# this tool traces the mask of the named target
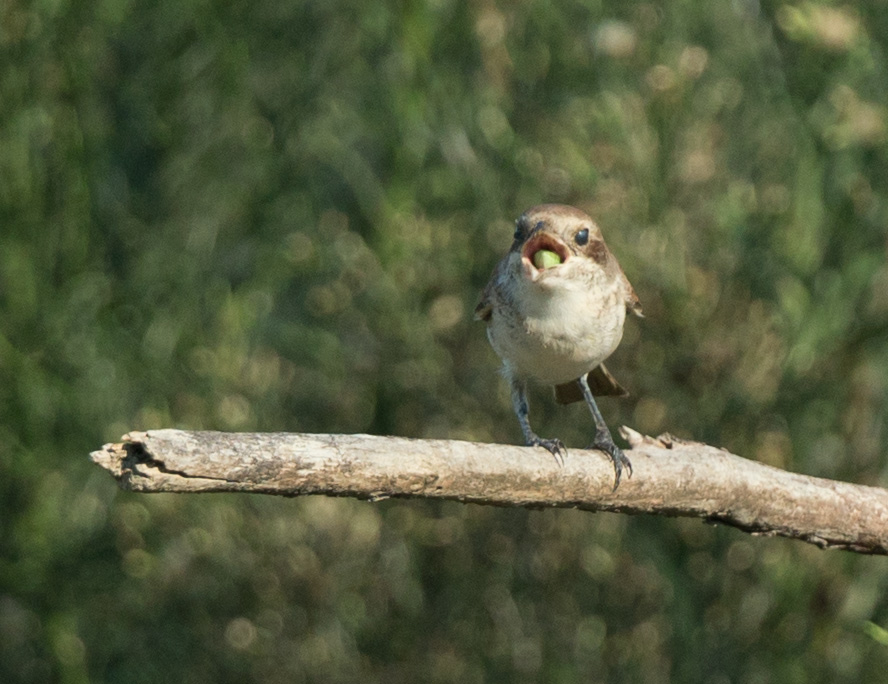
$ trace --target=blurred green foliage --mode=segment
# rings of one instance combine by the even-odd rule
[[[469,320],[478,292],[509,243],[513,217],[541,200],[573,203],[595,215],[643,301],[647,318],[630,326],[610,366],[634,397],[602,404],[609,423],[693,437],[784,468],[863,483],[886,485],[888,341],[888,7],[884,3],[776,2],[459,2],[275,2],[7,0],[0,11],[0,676],[2,682],[698,682],[882,682],[888,663],[887,562],[682,521],[399,501],[143,496],[120,493],[85,455],[131,429],[164,427],[371,433],[517,442],[520,434],[482,328]],[[543,434],[584,445],[591,424],[582,407],[557,408],[542,388],[532,398],[533,425]]]

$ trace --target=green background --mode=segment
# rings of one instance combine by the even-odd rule
[[[0,682],[297,682],[883,682],[888,664],[888,562],[681,520],[560,511],[513,510],[435,502],[126,494],[87,459],[89,452],[133,429],[159,428],[369,433],[518,443],[520,434],[482,326],[471,321],[471,311],[522,210],[542,201],[573,203],[596,217],[645,306],[609,365],[633,397],[600,403],[610,425],[691,437],[792,471],[874,485],[886,484],[888,353],[888,5],[739,0],[698,3],[419,1],[7,0],[0,10]],[[530,396],[533,427],[574,447],[588,442],[592,425],[584,406],[557,407],[540,387]]]

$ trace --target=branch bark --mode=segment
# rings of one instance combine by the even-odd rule
[[[634,473],[612,492],[613,470],[609,458],[599,452],[571,449],[562,468],[542,449],[493,444],[356,435],[194,432],[165,429],[131,433],[91,454],[91,460],[110,471],[123,489],[139,492],[248,492],[293,496],[319,494],[375,500],[393,497],[425,497],[504,506],[579,508],[585,510],[695,517],[732,526],[754,535],[781,536],[802,540],[824,548],[835,548],[870,554],[888,554],[888,490],[794,474],[749,460],[708,445],[663,436],[651,439],[624,427]]]

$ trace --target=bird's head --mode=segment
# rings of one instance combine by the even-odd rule
[[[573,207],[556,204],[546,204],[533,207],[518,218],[511,252],[519,258],[523,275],[533,282],[558,275],[567,275],[579,268],[586,271],[590,266],[607,270],[612,259],[598,226],[587,214]]]

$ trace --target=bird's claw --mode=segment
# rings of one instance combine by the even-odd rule
[[[560,467],[564,467],[564,460],[567,454],[567,450],[562,441],[558,438],[550,439],[544,439],[535,435],[526,441],[526,446],[542,446],[551,453]]]
[[[595,449],[603,451],[608,454],[613,463],[615,472],[615,480],[612,492],[616,490],[620,483],[624,466],[628,472],[627,477],[631,477],[633,472],[631,463],[620,448],[615,444],[609,434],[599,434],[588,449]]]

